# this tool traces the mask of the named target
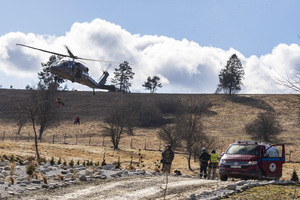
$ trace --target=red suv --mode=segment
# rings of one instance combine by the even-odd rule
[[[220,161],[220,167],[219,172],[221,181],[226,181],[230,177],[243,178],[247,179],[251,178],[260,180],[264,178],[272,178],[279,179],[282,175],[282,167],[285,162],[285,149],[284,144],[280,144],[272,145],[258,142],[254,141],[236,141],[235,143],[231,144],[224,154],[222,152],[222,157]]]

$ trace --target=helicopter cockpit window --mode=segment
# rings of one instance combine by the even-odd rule
[[[69,63],[68,65],[68,62],[64,62],[63,65],[64,67],[68,67]]]

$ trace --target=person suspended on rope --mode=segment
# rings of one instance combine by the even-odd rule
[[[172,149],[172,146],[170,145],[165,145],[165,147],[162,153],[162,158],[161,163],[163,163],[162,171],[165,173],[170,173],[172,162],[174,158],[174,153]]]
[[[80,124],[80,118],[77,116],[79,115],[77,115],[73,124]]]
[[[62,99],[58,97],[56,100],[57,106],[58,109],[60,106],[60,105],[64,105],[64,103],[60,100]]]

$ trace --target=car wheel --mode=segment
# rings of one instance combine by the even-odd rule
[[[225,175],[220,177],[221,181],[227,181],[228,180],[228,176]]]

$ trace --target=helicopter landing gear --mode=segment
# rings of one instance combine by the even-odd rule
[[[57,77],[59,76],[54,76],[54,78],[55,82],[59,83],[63,83],[64,81],[64,79]]]
[[[95,89],[93,87],[93,95],[95,95]]]
[[[64,79],[60,78],[58,78],[57,81],[59,83],[63,83],[64,81]]]

